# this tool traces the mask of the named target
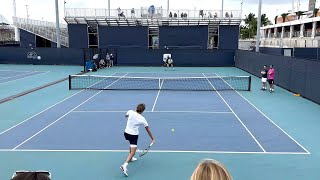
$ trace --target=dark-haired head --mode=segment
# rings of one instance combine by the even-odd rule
[[[47,174],[39,172],[22,172],[24,173],[19,173],[18,175],[11,179],[14,180],[50,180],[49,176]]]
[[[145,104],[142,103],[137,106],[136,111],[137,113],[142,114],[144,112],[145,108]]]

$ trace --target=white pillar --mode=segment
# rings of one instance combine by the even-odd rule
[[[311,37],[314,38],[315,38],[316,32],[315,34],[317,22],[315,22],[317,21],[313,22],[312,27],[312,32]]]
[[[294,26],[292,24],[290,27],[290,31],[289,38],[292,38],[293,36],[293,32]]]
[[[304,29],[304,24],[301,24],[300,27],[300,36],[301,38],[304,37],[304,33],[303,35]]]
[[[56,32],[57,44],[57,48],[60,48],[61,46],[60,37],[60,33],[59,18],[59,9],[58,0],[55,0],[56,16]]]
[[[285,31],[284,25],[281,30],[281,38],[284,38],[284,29]]]
[[[262,0],[259,0],[258,14],[258,18],[257,21],[258,21],[257,25],[257,29],[256,44],[256,52],[259,52],[260,36],[260,32],[261,20],[261,12]]]

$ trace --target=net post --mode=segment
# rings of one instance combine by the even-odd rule
[[[71,75],[69,75],[69,90],[71,90]]]
[[[251,76],[249,76],[249,79],[248,90],[251,91]]]
[[[159,91],[161,88],[161,78],[159,78]]]

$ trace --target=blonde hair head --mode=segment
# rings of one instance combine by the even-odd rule
[[[230,174],[224,166],[224,165],[217,161],[212,159],[203,159],[196,168],[191,177],[190,180],[232,180],[232,178]]]

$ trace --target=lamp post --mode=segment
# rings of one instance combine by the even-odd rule
[[[111,9],[110,5],[111,1],[110,3],[111,0],[108,0],[108,14],[109,18],[111,13],[110,14],[111,10],[110,7]]]
[[[223,17],[224,5],[224,0],[222,0],[221,11],[221,17]]]
[[[57,48],[60,48],[61,46],[60,37],[60,33],[59,18],[59,9],[58,0],[55,0],[55,4],[56,18],[56,32]]]
[[[259,52],[260,36],[260,32],[261,20],[261,12],[262,0],[259,0],[258,14],[257,25],[257,29],[256,44],[256,52]]]

